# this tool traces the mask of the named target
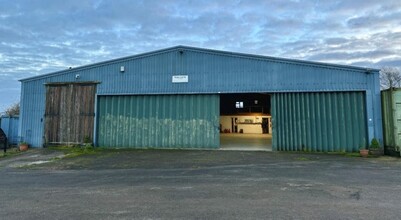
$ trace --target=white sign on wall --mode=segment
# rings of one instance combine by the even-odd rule
[[[173,75],[172,78],[172,83],[188,83],[188,75]]]

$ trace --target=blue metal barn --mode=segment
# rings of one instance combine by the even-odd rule
[[[19,136],[34,147],[41,147],[47,144],[80,143],[87,141],[103,147],[168,148],[198,148],[214,149],[220,147],[220,103],[223,95],[238,94],[268,94],[272,126],[273,150],[286,151],[355,151],[369,143],[372,138],[382,139],[382,124],[380,104],[379,70],[348,66],[279,58],[182,46],[177,46],[160,50],[65,70],[43,75],[22,79],[20,126]]]
[[[0,119],[0,127],[6,135],[8,140],[8,143],[11,144],[15,145],[18,144],[19,139],[18,137],[19,117],[17,116],[1,116]]]

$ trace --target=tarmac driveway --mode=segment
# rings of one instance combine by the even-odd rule
[[[401,215],[401,159],[386,157],[366,159],[341,155],[264,152],[216,151],[180,151],[136,150],[103,151],[92,154],[73,157],[63,157],[58,150],[35,150],[10,158],[0,158],[0,214],[2,219],[399,219]],[[63,159],[51,159],[50,155]]]

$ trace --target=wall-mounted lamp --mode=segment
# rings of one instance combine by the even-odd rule
[[[75,79],[79,79],[80,78],[80,74],[76,74],[75,77]]]
[[[254,104],[257,105],[258,104],[258,100],[254,100]]]
[[[121,73],[125,72],[125,67],[124,66],[120,66],[120,71]]]

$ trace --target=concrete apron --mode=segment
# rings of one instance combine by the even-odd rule
[[[220,135],[220,150],[241,151],[272,151],[272,135],[270,134],[254,134],[232,133],[223,133],[221,134]]]

